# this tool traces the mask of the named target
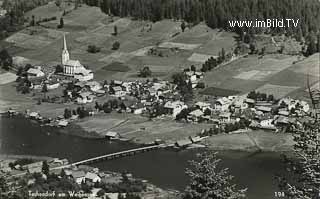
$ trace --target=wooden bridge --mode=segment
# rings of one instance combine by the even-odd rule
[[[117,152],[109,154],[99,156],[92,158],[87,159],[80,161],[75,162],[67,165],[59,166],[61,167],[50,168],[50,170],[60,169],[67,168],[74,166],[86,164],[90,164],[96,162],[102,161],[105,160],[109,160],[127,156],[131,156],[136,154],[139,153],[155,150],[168,147],[168,146],[164,144],[159,144],[161,145],[155,145],[144,147]]]

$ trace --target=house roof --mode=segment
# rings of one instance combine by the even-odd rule
[[[116,86],[111,88],[115,91],[122,91],[122,87],[118,86]]]
[[[82,98],[84,98],[90,96],[92,94],[89,92],[83,92],[79,94]]]
[[[72,171],[71,177],[72,176],[74,178],[81,178],[86,176],[85,172],[81,170],[77,171]]]
[[[184,146],[186,146],[192,144],[192,141],[188,139],[183,139],[185,140],[180,140],[176,142],[177,145],[181,147]]]
[[[200,101],[195,104],[195,105],[200,107],[200,108],[212,105],[210,103],[200,102]]]
[[[176,108],[177,106],[181,106],[185,105],[184,102],[182,102],[178,100],[178,101],[171,102],[171,101],[166,102],[164,106],[166,108]]]
[[[224,113],[220,113],[219,117],[226,117],[227,118],[231,116],[231,113],[229,112],[222,112]]]
[[[255,103],[255,100],[250,98],[246,98],[245,101],[246,103],[250,103],[251,104]]]
[[[189,114],[193,116],[198,117],[202,116],[204,114],[201,110],[197,109],[193,111],[189,113]]]
[[[68,121],[64,120],[60,120],[58,123],[59,126],[67,126],[68,125]]]
[[[273,109],[271,107],[261,106],[257,106],[256,109],[260,111],[267,112],[269,112]]]
[[[117,132],[111,131],[107,131],[105,134],[105,136],[111,137],[115,137],[119,135]]]
[[[86,82],[85,85],[88,86],[92,87],[96,86],[100,86],[100,83],[96,81],[89,81],[91,82]]]
[[[100,178],[97,174],[90,172],[88,172],[85,176],[85,178],[92,180],[94,180],[96,178]]]
[[[32,74],[39,75],[39,74],[43,76],[44,74],[41,70],[34,68],[30,68],[27,72],[27,73]]]

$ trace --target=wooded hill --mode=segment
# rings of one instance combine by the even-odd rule
[[[197,23],[204,20],[211,28],[217,28],[230,29],[228,26],[228,20],[238,19],[239,20],[253,20],[257,19],[262,20],[278,18],[279,19],[285,18],[300,19],[299,26],[298,28],[275,28],[270,30],[271,33],[281,33],[285,32],[289,35],[295,35],[299,37],[303,36],[307,36],[309,32],[317,32],[320,27],[320,2],[317,0],[84,0],[85,3],[92,6],[98,6],[106,13],[122,17],[134,17],[134,18],[154,21],[158,21],[165,18],[174,19],[182,19],[188,22]],[[266,30],[250,29],[254,33]],[[234,30],[240,33],[246,30],[243,27],[242,29]]]

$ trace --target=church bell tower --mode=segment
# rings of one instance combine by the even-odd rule
[[[65,66],[66,64],[69,60],[69,53],[67,47],[65,34],[64,33],[63,40],[63,46],[62,55],[61,59],[62,58],[61,62],[62,66]]]

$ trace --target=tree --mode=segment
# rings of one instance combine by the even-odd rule
[[[146,78],[144,77],[149,77],[153,74],[152,73],[149,67],[147,66],[144,67],[144,68],[140,70],[140,76]]]
[[[55,3],[56,6],[60,8],[61,4],[61,0],[56,0]]]
[[[64,20],[62,16],[60,19],[60,24],[59,22],[58,29],[65,27],[64,26]]]
[[[186,27],[186,25],[184,21],[181,23],[181,28],[182,32],[184,32]]]
[[[42,88],[42,92],[46,93],[47,91],[48,93],[48,88],[46,83],[45,82]]]
[[[4,50],[0,51],[0,65],[1,65],[3,69],[8,70],[9,70],[9,67],[12,66],[13,61],[11,56],[6,49],[2,49]]]
[[[116,25],[115,24],[114,29],[113,35],[116,36],[117,36],[118,32],[118,29]]]
[[[72,114],[71,110],[70,110],[66,108],[64,111],[64,118],[67,119],[71,118]]]
[[[43,161],[42,164],[42,172],[46,175],[48,176],[49,174],[49,166],[47,162],[48,161]]]
[[[217,158],[217,153],[211,152],[204,152],[198,155],[198,161],[194,161],[194,160],[190,162],[192,169],[188,168],[186,172],[190,179],[190,183],[187,187],[184,194],[184,199],[200,199],[204,198],[221,199],[236,199],[245,198],[245,190],[237,190],[236,185],[232,183],[233,176],[228,173],[228,169],[218,169],[218,164],[221,160]]]
[[[36,16],[32,15],[32,18],[30,22],[30,26],[35,26],[35,17]]]
[[[116,42],[114,42],[112,46],[112,50],[118,50],[120,48],[120,44],[117,40]]]
[[[302,128],[296,128],[294,131],[294,139],[295,143],[294,148],[294,156],[289,156],[283,155],[283,160],[286,164],[287,170],[291,174],[288,178],[283,176],[278,176],[279,187],[284,193],[287,198],[300,199],[309,199],[318,198],[320,190],[319,188],[320,156],[320,143],[319,139],[320,125],[319,121],[311,121],[313,122],[303,124]]]
[[[267,101],[272,102],[274,101],[274,97],[271,93],[270,95],[268,95]]]
[[[87,52],[91,53],[95,53],[100,52],[101,48],[98,47],[94,45],[88,45],[88,47]]]
[[[196,71],[196,67],[193,65],[191,65],[190,70],[195,72]]]
[[[209,115],[210,117],[211,113],[211,110],[207,108],[206,108],[204,112],[205,117],[206,116]]]
[[[64,72],[64,68],[60,65],[57,65],[55,68],[55,73],[63,73]]]

